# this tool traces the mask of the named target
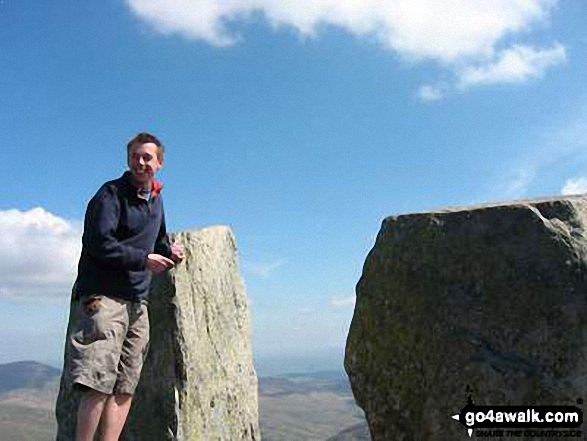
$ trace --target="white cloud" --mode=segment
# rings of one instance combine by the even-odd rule
[[[69,298],[76,273],[81,246],[82,223],[68,221],[52,214],[39,207],[27,211],[12,210],[0,211],[0,254],[2,258],[2,265],[0,269],[0,297],[18,300],[43,301],[63,301]]]
[[[226,23],[251,19],[253,14],[260,13],[276,29],[285,26],[293,27],[304,36],[316,36],[321,25],[327,24],[339,27],[355,35],[373,37],[386,47],[392,49],[409,58],[428,59],[450,62],[464,57],[492,55],[495,44],[506,35],[527,30],[533,23],[545,21],[557,0],[445,0],[441,2],[433,0],[317,0],[304,2],[297,0],[178,0],[171,2],[160,0],[127,0],[132,11],[163,33],[178,33],[193,39],[203,40],[218,46],[234,44],[238,37]]]
[[[495,62],[484,65],[480,67],[467,67],[459,73],[459,88],[466,89],[473,86],[486,85],[500,83],[516,83],[526,81],[530,79],[542,77],[547,69],[558,64],[562,64],[566,62],[566,52],[564,47],[558,43],[554,46],[546,49],[537,49],[527,46],[515,45],[501,52]]]
[[[446,88],[441,86],[435,85],[422,85],[418,92],[418,95],[422,101],[427,102],[431,102],[440,100],[444,98],[446,92]]]
[[[562,195],[570,195],[587,193],[587,178],[583,177],[578,178],[570,179],[566,181],[562,190]]]
[[[353,295],[352,296],[344,297],[331,297],[329,300],[329,305],[332,306],[339,307],[354,306],[356,301],[356,297],[357,296]]]
[[[262,17],[276,30],[287,27],[297,30],[303,38],[316,38],[323,25],[335,26],[359,37],[368,39],[410,61],[431,60],[444,66],[457,75],[461,87],[502,82],[517,82],[542,75],[546,68],[564,61],[564,48],[559,44],[550,49],[535,49],[515,44],[509,47],[500,47],[504,40],[529,31],[533,26],[546,23],[558,0],[320,0],[309,1],[289,0],[178,0],[171,2],[160,0],[127,0],[130,9],[159,32],[166,34],[179,34],[191,39],[205,41],[214,46],[231,46],[241,39],[231,24],[249,21]],[[418,93],[425,102],[441,99],[445,91],[425,84]]]
[[[474,202],[504,200],[534,197],[540,194],[550,194],[580,190],[584,178],[570,179],[564,182],[562,176],[557,188],[550,187],[548,183],[552,180],[552,170],[565,170],[570,173],[576,169],[577,164],[583,164],[587,162],[587,102],[584,98],[582,103],[571,106],[564,115],[551,115],[552,123],[530,130],[526,131],[521,139],[510,146],[510,150],[516,155],[511,158],[511,167],[500,165],[500,170],[495,181],[490,188],[474,197]],[[564,171],[557,174],[564,176]]]
[[[538,165],[530,163],[521,165],[518,168],[511,171],[511,176],[506,181],[505,185],[501,188],[500,192],[504,197],[511,198],[518,198],[525,195],[529,187],[535,179],[537,173]]]
[[[309,316],[315,313],[316,312],[315,309],[308,307],[303,307],[299,309],[298,312],[301,316]]]
[[[280,259],[270,263],[244,263],[245,267],[253,274],[257,276],[262,278],[266,278],[270,276],[276,269],[280,267],[285,263],[285,259]]]

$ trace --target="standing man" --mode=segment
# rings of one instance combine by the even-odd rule
[[[68,376],[73,385],[83,391],[77,418],[77,441],[92,441],[97,430],[101,441],[116,441],[122,431],[140,375],[149,337],[149,324],[146,306],[152,274],[168,270],[185,258],[183,248],[176,244],[171,245],[167,237],[161,192],[162,185],[153,177],[164,163],[164,146],[155,136],[141,132],[127,144],[128,170],[120,178],[105,183],[87,205],[81,253],[71,312],[73,327],[68,339],[70,358]]]

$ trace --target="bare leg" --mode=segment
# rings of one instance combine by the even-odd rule
[[[95,390],[89,389],[84,393],[78,409],[77,424],[77,428],[76,441],[93,441],[95,433],[101,418],[105,403],[109,395],[101,393]]]
[[[132,401],[132,395],[126,394],[117,394],[115,395],[110,395],[105,405],[100,426],[101,441],[118,441],[121,432],[126,420]]]

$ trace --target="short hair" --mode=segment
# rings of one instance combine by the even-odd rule
[[[159,139],[155,136],[149,133],[145,132],[141,132],[131,139],[127,145],[127,156],[130,155],[131,150],[134,145],[137,144],[141,145],[147,143],[154,143],[158,147],[157,152],[158,159],[161,161],[164,159],[164,146]]]

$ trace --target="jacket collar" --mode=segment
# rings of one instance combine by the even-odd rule
[[[151,193],[153,197],[157,197],[160,196],[161,191],[163,187],[162,183],[155,179],[153,179],[152,182]],[[133,184],[132,175],[130,171],[126,171],[123,175],[122,177],[133,190],[138,191],[138,188]]]
[[[153,179],[152,190],[152,194],[157,197],[159,196],[161,191],[163,187],[163,184],[158,181],[159,180]]]

